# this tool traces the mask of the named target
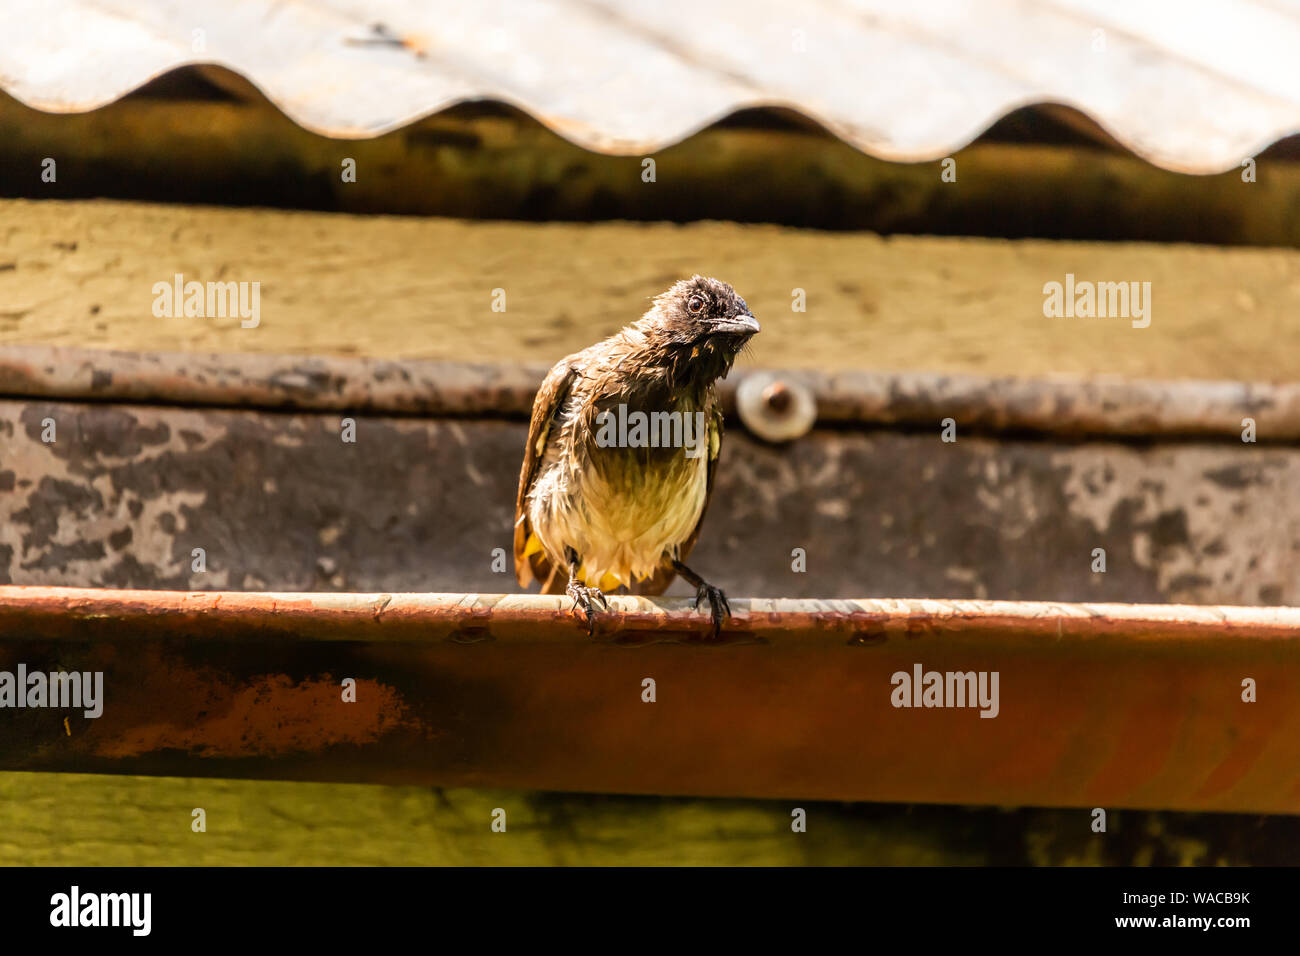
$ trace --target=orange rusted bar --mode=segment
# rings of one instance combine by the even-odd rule
[[[523,595],[215,593],[0,587],[0,768],[516,787],[613,792],[988,804],[1300,813],[1300,609],[915,600],[732,600],[734,617],[717,641],[687,600],[614,597],[592,640],[570,614],[567,598]],[[102,674],[102,714],[91,718],[79,706],[16,707],[4,697],[5,673],[14,687],[20,664],[25,675]]]

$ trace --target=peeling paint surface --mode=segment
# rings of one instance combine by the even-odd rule
[[[818,430],[786,446],[766,446],[734,426],[727,433],[716,491],[693,563],[731,593],[799,597],[926,597],[1272,605],[1300,603],[1300,495],[1295,494],[1300,452],[1290,447],[1185,441],[1150,444],[972,437],[945,444],[934,431]],[[509,554],[514,491],[526,430],[521,423],[483,419],[403,419],[358,415],[356,443],[341,439],[340,416],[49,402],[0,402],[0,583],[158,588],[497,592],[510,589],[509,573],[493,571],[494,548]],[[1106,572],[1092,571],[1096,547],[1106,550]],[[45,420],[56,421],[56,441],[41,441]],[[794,571],[795,548],[806,552],[807,572]],[[195,548],[203,549],[205,570],[196,570]]]
[[[1069,517],[1085,521],[1099,534],[1106,535],[1116,526],[1128,528],[1128,558],[1139,567],[1155,574],[1157,588],[1171,600],[1182,603],[1297,604],[1294,585],[1300,566],[1300,514],[1289,504],[1300,499],[1294,455],[1236,451],[1229,457],[1205,447],[1173,446],[1142,452],[1114,447],[1103,461],[1081,468],[1066,455],[1053,456],[1066,478],[1064,489]]]
[[[155,710],[153,722],[142,714],[138,722],[124,721],[119,732],[96,746],[95,756],[112,759],[137,757],[161,750],[179,750],[200,758],[250,756],[274,758],[337,745],[360,746],[377,742],[385,733],[403,725],[404,706],[396,689],[368,680],[358,683],[356,704],[341,705],[340,681],[324,677],[295,683],[285,675],[265,675],[235,688],[204,678],[204,674],[171,669],[166,692],[172,699]]]

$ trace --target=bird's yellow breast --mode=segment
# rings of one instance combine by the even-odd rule
[[[529,520],[539,544],[553,561],[563,567],[566,549],[572,548],[581,558],[580,576],[588,585],[607,590],[652,576],[692,534],[706,506],[709,453],[717,453],[706,438],[699,454],[689,457],[682,448],[585,448],[579,455],[562,455],[560,442],[550,443],[529,500]]]

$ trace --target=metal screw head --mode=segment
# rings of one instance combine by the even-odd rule
[[[780,416],[789,411],[794,400],[789,387],[783,381],[774,381],[763,390],[763,397],[771,410]]]
[[[788,376],[770,372],[757,372],[749,375],[740,383],[736,395],[737,411],[743,424],[758,437],[771,442],[785,442],[793,440],[807,433],[816,421],[816,402],[811,390],[805,385]]]

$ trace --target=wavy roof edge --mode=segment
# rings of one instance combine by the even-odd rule
[[[1130,151],[1162,169],[1201,174],[1225,172],[1300,129],[1300,86],[1295,80],[1294,49],[1300,49],[1300,3],[1242,0],[1228,15],[1190,5],[1172,18],[1138,5],[1119,9],[1096,0],[988,0],[975,11],[941,0],[900,5],[881,0],[833,0],[801,10],[775,0],[543,0],[523,6],[497,0],[467,5],[375,0],[364,15],[328,0],[281,5],[265,0],[180,4],[143,0],[123,9],[110,0],[49,0],[0,10],[0,89],[32,108],[53,113],[86,112],[111,103],[158,77],[187,66],[219,66],[242,76],[290,119],[311,132],[338,139],[374,138],[468,101],[491,100],[514,106],[575,145],[600,153],[629,155],[655,153],[740,110],[770,106],[799,113],[858,150],[889,161],[922,162],[949,156],[1006,115],[1029,105],[1058,104],[1078,110]]]
[[[1124,149],[1159,168],[1194,175],[1215,175],[1239,168],[1246,158],[1255,157],[1281,142],[1300,135],[1300,122],[1279,124],[1204,156],[1194,156],[1153,147],[1146,135],[1129,132],[1085,106],[1062,99],[1033,99],[1006,103],[1003,107],[964,124],[958,133],[925,147],[903,149],[873,138],[797,104],[772,100],[737,100],[725,108],[667,128],[646,132],[642,138],[630,140],[573,118],[549,115],[528,101],[490,94],[450,97],[377,125],[327,123],[308,110],[296,110],[289,102],[244,74],[237,74],[260,90],[266,101],[295,124],[312,133],[337,140],[376,139],[467,103],[488,102],[515,108],[565,140],[592,152],[617,156],[650,155],[674,145],[737,114],[751,109],[773,109],[793,112],[861,152],[886,161],[905,163],[930,162],[945,158],[967,146],[999,122],[1025,108],[1056,106],[1076,111]],[[194,66],[232,68],[212,61],[188,61],[142,78],[139,82],[90,103],[69,104],[56,98],[29,97],[0,81],[0,89],[28,108],[55,115],[88,113],[116,103],[161,77]]]

